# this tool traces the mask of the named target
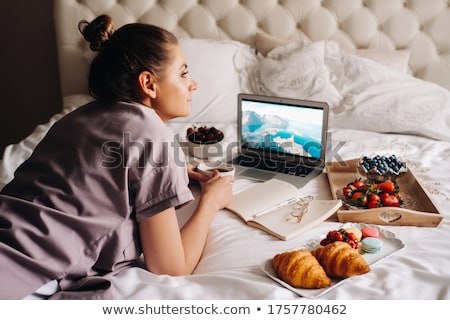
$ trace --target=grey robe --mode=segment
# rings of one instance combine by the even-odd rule
[[[21,299],[51,280],[58,280],[61,290],[55,298],[69,298],[114,297],[105,293],[110,289],[108,280],[103,277],[134,264],[141,253],[137,223],[168,208],[180,206],[192,200],[192,194],[189,189],[184,156],[171,131],[151,109],[136,103],[104,103],[92,102],[74,111],[55,123],[41,143],[35,149],[31,157],[18,168],[12,181],[4,187],[0,194],[0,282],[5,289],[0,290],[0,299]]]

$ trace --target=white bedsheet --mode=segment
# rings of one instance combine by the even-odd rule
[[[450,171],[450,142],[434,140],[429,138],[410,135],[379,133],[346,129],[334,129],[329,133],[330,145],[328,152],[328,161],[354,158],[367,154],[395,154],[405,159],[433,200],[445,220],[436,228],[383,226],[404,242],[405,247],[372,267],[371,273],[348,280],[319,298],[324,299],[450,299],[450,252],[448,248],[450,240]],[[136,267],[126,270],[111,278],[118,294],[117,299],[295,299],[299,296],[278,284],[265,275],[260,267],[261,262],[272,257],[279,252],[296,247],[300,244],[319,237],[329,230],[342,225],[336,221],[327,221],[289,241],[283,241],[246,225],[235,215],[222,209],[217,214],[212,225],[202,259],[193,275],[181,277],[154,275],[141,268]],[[8,147],[0,164],[0,188],[12,177],[15,168],[31,154],[32,150],[54,121],[63,114],[51,118],[50,123],[37,127],[35,132],[18,144]],[[304,195],[312,195],[318,199],[330,199],[331,195],[325,172],[303,188]],[[90,99],[86,96],[77,96],[65,100],[64,114]],[[236,126],[223,125],[228,144],[236,140]],[[174,123],[171,127],[182,135],[189,123]],[[179,212],[181,224],[192,209],[193,204]],[[240,181],[235,186],[242,186],[249,181]]]
[[[448,160],[450,153],[450,143],[412,135],[386,134],[346,129],[336,129],[330,132],[330,147],[328,153],[328,161],[355,158],[365,154],[395,154],[405,159],[433,200],[445,220],[436,228],[383,226],[393,233],[406,244],[404,248],[376,264],[368,274],[350,279],[318,298],[323,299],[450,299],[450,252],[448,248],[450,239],[450,166]],[[212,225],[202,259],[193,275],[180,277],[154,275],[136,266],[110,278],[118,294],[117,299],[294,299],[300,297],[267,277],[260,268],[261,262],[272,257],[279,252],[296,247],[300,244],[319,237],[329,230],[339,227],[341,223],[334,221],[327,221],[289,241],[282,241],[261,231],[246,225],[235,215],[223,209],[217,213]],[[35,133],[19,145],[9,147],[1,164],[2,185],[10,179],[16,167],[31,153],[34,144],[29,139],[39,140],[45,133],[48,125],[36,129]],[[330,199],[331,195],[325,172],[303,188],[304,195],[312,195],[318,199]],[[179,211],[180,223],[189,215],[193,205]],[[227,137],[233,137],[234,127],[226,127]],[[235,186],[242,187],[251,181],[238,181]],[[183,124],[173,127],[183,133]]]
[[[319,299],[450,299],[450,250],[448,249],[450,236],[450,166],[447,160],[450,155],[450,143],[415,136],[378,133],[339,129],[331,133],[332,147],[329,155],[335,158],[330,160],[349,159],[372,153],[385,154],[394,153],[404,158],[428,192],[445,219],[438,227],[382,226],[392,232],[405,243],[405,247],[392,255],[372,266],[372,270],[367,275],[351,278],[329,292],[319,297]],[[119,294],[119,299],[295,299],[300,297],[273,281],[264,274],[260,267],[261,262],[280,252],[294,247],[311,239],[316,239],[327,231],[338,227],[342,223],[330,221],[324,222],[300,236],[289,241],[282,241],[261,231],[248,226],[230,212],[222,210],[217,215],[212,225],[203,257],[193,276],[177,277],[154,275],[138,267],[126,270],[111,279]],[[325,173],[304,187],[304,194],[310,194],[323,199],[331,197],[327,178]],[[189,214],[189,206],[178,214]]]

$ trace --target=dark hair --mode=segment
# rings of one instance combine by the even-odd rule
[[[78,26],[85,40],[90,41],[90,48],[98,53],[91,63],[88,81],[90,94],[97,100],[111,100],[134,101],[140,100],[137,88],[139,74],[144,71],[148,71],[158,79],[166,64],[172,57],[169,45],[174,45],[178,43],[177,38],[169,31],[153,25],[138,23],[127,24],[114,31],[113,23],[111,17],[107,15],[102,15],[90,22],[81,20]]]

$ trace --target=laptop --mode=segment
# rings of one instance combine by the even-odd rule
[[[329,105],[323,102],[241,93],[238,97],[238,155],[230,161],[236,168],[236,178],[242,177],[260,181],[264,181],[275,178],[289,182],[299,188],[303,186],[314,177],[323,172],[325,164],[325,157],[327,137]]]

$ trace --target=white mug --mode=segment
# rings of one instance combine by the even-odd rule
[[[205,175],[210,177],[213,176],[213,171],[218,169],[220,177],[221,176],[234,176],[235,172],[235,168],[231,165],[221,162],[201,162],[197,167],[197,171]]]

